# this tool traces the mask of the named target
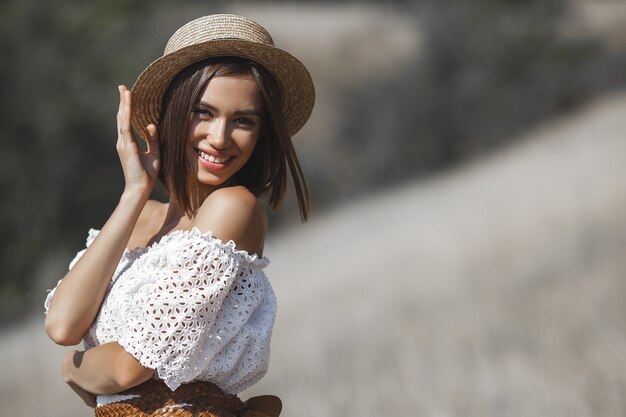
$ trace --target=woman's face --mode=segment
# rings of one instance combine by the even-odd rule
[[[262,119],[263,103],[255,79],[245,76],[219,76],[211,79],[205,86],[192,110],[187,136],[189,146],[187,155],[193,173],[201,188],[215,189],[222,185],[246,164],[252,153],[259,137]]]

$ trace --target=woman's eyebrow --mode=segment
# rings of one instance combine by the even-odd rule
[[[261,113],[258,110],[254,109],[245,109],[247,110],[236,111],[235,114],[238,115],[248,115],[261,117]]]
[[[239,110],[234,113],[236,115],[247,115],[261,117],[261,112],[254,108],[249,109]],[[212,111],[217,112],[218,110],[217,108],[206,102],[201,100],[198,105],[200,105],[207,108]]]

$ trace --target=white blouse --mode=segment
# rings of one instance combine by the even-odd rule
[[[144,366],[156,370],[156,374],[172,391],[182,384],[197,380],[213,382],[227,393],[238,393],[259,381],[268,369],[270,340],[276,309],[276,300],[270,284],[263,270],[270,261],[237,249],[233,240],[226,243],[195,228],[175,231],[148,247],[125,250],[112,279],[97,317],[82,341],[86,349],[105,343],[116,341]],[[90,228],[86,247],[92,243],[99,231]],[[45,303],[46,312],[56,288],[49,293]],[[78,253],[70,265],[70,270],[86,250]]]

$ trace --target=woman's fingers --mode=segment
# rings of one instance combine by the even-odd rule
[[[119,151],[121,148],[123,139],[122,134],[122,114],[123,116],[125,106],[124,101],[124,93],[125,86],[122,85],[118,86],[119,98],[119,103],[118,110],[116,116],[117,136],[117,140],[116,147]]]
[[[123,110],[123,90],[124,86],[123,85],[119,85],[121,86],[118,86],[118,90],[120,99],[118,108],[117,117],[118,128],[119,130],[119,126],[121,118],[121,117]]]
[[[122,96],[123,102],[123,110],[120,122],[119,128],[119,132],[123,137],[124,141],[132,141],[132,136],[130,126],[131,111],[132,99],[130,90],[123,86]]]
[[[144,156],[144,166],[148,172],[151,178],[156,178],[160,167],[160,151],[158,139],[157,129],[154,124],[151,124],[146,127],[145,131],[145,135],[147,144],[147,150]]]
[[[131,104],[131,93],[125,85],[120,85],[118,88],[120,96],[120,101],[118,109],[117,118],[118,135],[126,134],[126,132],[130,133],[130,126]]]
[[[147,153],[154,153],[159,154],[159,146],[157,130],[156,126],[153,124],[151,124],[146,127],[146,139],[148,148],[147,149]]]

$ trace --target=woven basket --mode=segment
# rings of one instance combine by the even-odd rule
[[[223,393],[217,386],[211,383],[198,381],[182,385],[173,392],[161,381],[153,379],[120,394],[139,395],[137,397],[101,406],[95,408],[95,417],[154,417],[159,416],[166,417],[278,417],[282,407],[280,399],[275,396],[263,396],[253,397],[244,403],[236,395]]]

